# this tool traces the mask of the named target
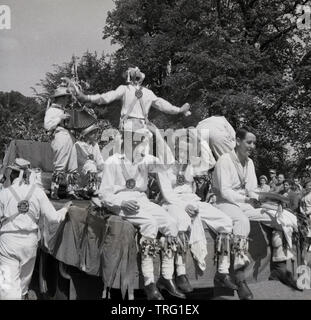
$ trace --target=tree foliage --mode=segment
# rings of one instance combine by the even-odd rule
[[[111,38],[113,43],[118,43],[119,49],[112,55],[99,55],[88,52],[79,60],[78,70],[80,79],[87,81],[91,85],[87,93],[100,93],[114,88],[123,83],[122,72],[129,66],[137,66],[146,73],[145,85],[149,87],[156,93],[176,105],[180,105],[186,101],[191,103],[193,115],[191,119],[192,125],[213,114],[220,108],[235,128],[245,125],[251,126],[257,135],[257,151],[254,158],[259,173],[265,173],[272,166],[283,172],[302,171],[306,164],[304,159],[311,154],[310,135],[309,99],[311,86],[310,69],[311,55],[310,50],[310,31],[297,28],[298,7],[308,1],[279,0],[115,0],[115,8],[108,14],[103,33],[103,38]],[[44,91],[38,95],[44,101],[53,91],[59,82],[61,77],[70,75],[71,65],[69,61],[62,66],[56,66],[55,72],[49,73],[40,84]],[[189,120],[161,114],[152,110],[150,117],[160,128],[188,126]],[[108,120],[117,127],[120,113],[120,104],[114,103],[106,109],[102,107],[95,108],[100,117]]]
[[[104,29],[104,38],[112,37],[121,47],[116,54],[116,58],[123,56],[122,63],[135,64],[147,73],[147,83],[158,93],[176,104],[180,104],[186,101],[192,103],[195,122],[215,113],[215,109],[221,107],[235,128],[245,124],[254,128],[258,138],[257,153],[255,157],[259,171],[266,172],[269,166],[274,166],[283,171],[294,170],[294,165],[299,157],[301,148],[305,148],[309,133],[302,140],[301,131],[305,132],[304,121],[308,114],[307,100],[309,93],[310,80],[308,74],[310,66],[308,58],[309,31],[297,29],[298,6],[308,1],[252,0],[176,0],[172,1],[158,0],[117,0],[115,9],[108,14],[107,23]],[[158,116],[162,125],[173,126],[172,120],[165,123],[164,116]],[[287,155],[288,146],[291,151],[296,150],[295,158],[291,160]]]

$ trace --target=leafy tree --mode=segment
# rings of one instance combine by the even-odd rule
[[[146,72],[148,85],[154,90],[176,104],[186,101],[192,102],[195,122],[212,114],[219,106],[224,110],[229,121],[236,127],[243,125],[252,126],[257,133],[258,141],[256,160],[259,172],[266,172],[269,166],[274,166],[285,172],[293,168],[293,162],[288,158],[287,149],[297,148],[297,133],[303,130],[302,126],[294,132],[288,129],[294,126],[298,115],[302,113],[306,115],[306,110],[302,111],[300,105],[304,103],[288,97],[296,97],[300,87],[299,78],[290,76],[297,73],[301,74],[301,62],[307,54],[310,41],[309,31],[297,29],[297,6],[308,1],[228,0],[219,0],[215,1],[199,0],[190,1],[184,0],[167,1],[163,0],[117,0],[115,9],[109,13],[104,30],[104,38],[112,37],[121,47],[115,55],[115,65],[128,63],[137,65]],[[161,122],[161,127],[174,125],[169,117],[165,123],[163,116],[155,115]]]
[[[3,158],[6,148],[12,139],[36,140],[43,141],[47,139],[46,135],[41,122],[44,115],[44,110],[37,102],[34,98],[25,97],[21,93],[14,91],[9,92],[0,92],[0,124],[1,122],[0,131],[0,157]]]

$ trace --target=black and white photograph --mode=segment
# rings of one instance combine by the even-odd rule
[[[100,300],[107,315],[118,320],[130,315],[139,318],[158,316],[202,316],[206,308],[221,301],[258,300],[311,300],[311,1],[296,0],[0,0],[0,300]]]

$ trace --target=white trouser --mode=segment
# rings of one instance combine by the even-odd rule
[[[283,230],[285,233],[287,228],[290,229],[289,233],[293,230],[297,230],[297,220],[295,216],[287,210],[283,210],[283,219],[285,223],[285,231],[284,229],[279,221],[276,217],[276,210],[271,210],[260,208],[255,208],[248,204],[240,204],[240,206],[235,205],[230,203],[218,203],[217,206],[220,210],[227,214],[233,221],[233,233],[237,235],[248,236],[250,231],[250,225],[249,221],[255,221],[260,222],[273,229],[278,230]]]
[[[201,227],[195,222],[199,222],[196,219],[191,222],[191,219],[185,210],[186,204],[191,204],[199,209],[199,219],[218,233],[231,233],[233,227],[232,220],[224,213],[210,204],[200,201],[188,194],[177,194],[180,198],[180,203],[169,204],[164,206],[168,212],[178,223],[178,231],[185,232],[190,228],[192,229],[190,242],[192,242],[191,249],[192,253],[200,267],[203,271],[205,268],[205,258],[207,254],[206,247],[205,234],[202,225]],[[219,264],[219,272],[224,273],[228,273],[230,263],[228,257],[221,257]],[[176,266],[178,275],[185,273],[185,265],[181,257],[177,257]]]
[[[228,217],[229,216],[210,204],[205,202],[201,202],[196,195],[188,194],[182,194],[177,194],[180,201],[179,203],[167,204],[164,206],[173,219],[177,221],[178,225],[179,231],[186,231],[191,225],[191,220],[189,216],[185,210],[185,207],[190,204],[198,208],[199,210],[199,215],[201,219],[205,224],[213,229],[219,233],[231,233],[233,227],[232,220]]]
[[[38,237],[37,232],[31,232],[31,233],[19,231],[12,233],[4,233],[0,234],[0,270],[8,270],[9,274],[8,276],[10,280],[6,292],[1,291],[2,296],[1,299],[5,299],[20,300],[28,291],[28,287],[30,283],[35,263],[38,241]]]
[[[137,201],[140,208],[137,214],[127,214],[122,211],[120,212],[120,216],[131,223],[135,226],[139,228],[141,235],[147,238],[155,239],[159,230],[164,236],[169,236],[176,237],[178,233],[177,223],[163,208],[156,204],[151,202],[147,197],[145,193],[136,191],[126,191],[124,192],[120,192],[118,195],[122,200],[127,201],[132,200]]]
[[[231,233],[233,228],[233,224],[231,219],[223,212],[217,208],[208,203],[204,202],[198,202],[199,211],[199,215],[204,223],[219,233]]]
[[[54,138],[51,143],[52,150],[54,155],[53,160],[53,165],[54,171],[65,171],[69,170],[70,172],[70,160],[72,156],[71,153],[73,146],[74,143],[73,138],[69,131],[63,128],[57,128],[55,132]],[[76,165],[74,161],[73,160],[72,166],[76,168]]]

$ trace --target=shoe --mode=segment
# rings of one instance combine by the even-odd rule
[[[179,275],[181,276],[176,276],[175,281],[175,283],[178,289],[183,293],[189,293],[193,291],[193,288],[190,283],[186,275]]]
[[[161,294],[157,288],[155,284],[156,283],[151,283],[143,288],[147,296],[147,300],[164,300],[163,296]]]
[[[218,287],[231,289],[232,290],[236,290],[238,289],[237,285],[233,282],[229,274],[223,274],[218,272],[215,274],[214,281],[214,287]]]
[[[184,294],[178,290],[173,280],[169,280],[165,279],[162,277],[160,277],[157,283],[157,286],[160,291],[165,291],[170,295],[177,298],[181,299],[185,299],[186,298]]]
[[[237,292],[240,300],[253,300],[254,297],[245,280],[238,283],[237,284],[238,289]]]
[[[282,269],[278,269],[272,271],[269,277],[269,280],[277,280],[284,284],[285,285],[290,287],[298,291],[303,291],[303,289],[299,288],[297,285],[297,283],[294,278],[292,273],[290,271]]]

